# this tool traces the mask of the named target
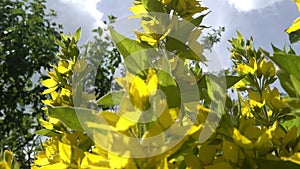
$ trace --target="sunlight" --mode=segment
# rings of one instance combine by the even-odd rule
[[[244,1],[238,0],[228,0],[229,3],[235,7],[238,11],[242,12],[246,12],[259,9],[263,9],[264,8],[272,5],[278,2],[283,1],[281,0],[271,0],[267,1],[255,0],[242,0]]]

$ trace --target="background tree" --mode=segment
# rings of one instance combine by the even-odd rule
[[[99,27],[93,30],[95,34],[90,42],[81,46],[81,49],[85,50],[82,57],[89,61],[93,66],[97,67],[97,72],[98,73],[94,72],[89,75],[89,79],[95,79],[95,82],[89,82],[93,83],[94,89],[98,98],[106,94],[113,86],[113,77],[121,61],[120,53],[118,51],[115,45],[111,40],[109,34],[107,24],[113,24],[117,18],[111,15],[112,16],[108,16],[108,21],[104,21],[105,27]]]
[[[35,134],[32,133],[39,128],[37,119],[43,115],[42,106],[40,102],[44,97],[40,94],[43,90],[39,82],[45,72],[55,60],[55,54],[59,48],[54,42],[54,38],[59,37],[59,31],[62,27],[51,20],[55,15],[55,11],[46,12],[45,0],[35,0],[31,1],[25,0],[20,1],[0,0],[0,54],[0,103],[0,148],[12,150],[16,155],[17,159],[20,163],[20,168],[29,168],[30,160],[33,156],[36,147],[40,144]]]
[[[225,33],[225,27],[220,26],[220,27],[216,29],[212,29],[212,31],[207,33],[207,34],[203,36],[201,40],[201,45],[204,47],[202,48],[210,51],[210,52],[212,51],[212,47],[216,44],[221,41],[221,36],[224,31]]]

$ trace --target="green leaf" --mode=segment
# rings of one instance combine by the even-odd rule
[[[192,20],[191,23],[195,25],[197,28],[202,22],[204,17],[210,13],[211,12],[206,12],[208,13],[199,16]]]
[[[15,29],[15,27],[11,26],[12,27],[8,27],[4,30],[7,31],[14,31]]]
[[[189,46],[186,46],[186,49],[181,52],[179,56],[179,57],[184,58],[186,58],[192,60],[201,61],[203,62],[208,60],[201,54],[203,53],[202,44],[201,46],[198,42],[197,45],[199,47],[191,49]],[[198,50],[196,51],[192,50],[194,49]]]
[[[60,135],[60,134],[50,130],[46,129],[42,129],[35,132],[35,134],[37,134],[41,136],[55,137],[59,137]]]
[[[180,106],[181,101],[181,97],[180,92],[175,81],[172,76],[168,73],[164,71],[159,71],[157,75],[158,79],[158,81],[160,88],[164,93],[166,95],[167,101],[168,104],[170,108],[172,108]]]
[[[184,157],[184,161],[186,162],[187,166],[190,166],[188,167],[198,169],[202,168],[200,163],[199,158],[192,154],[186,154]]]
[[[76,44],[78,42],[81,36],[81,28],[82,27],[78,28],[74,34],[74,39]]]
[[[244,78],[246,76],[226,76],[226,85],[227,89],[231,88],[231,87]]]
[[[297,133],[298,137],[300,134],[300,129],[299,131],[300,125],[300,119],[299,115],[297,115],[299,116],[292,120],[288,120],[293,122],[291,123],[294,124],[287,127],[290,127],[289,130],[293,127],[296,126],[298,128]]]
[[[282,86],[288,94],[292,97],[296,97],[296,92],[300,92],[298,91],[296,91],[295,87],[297,87],[299,91],[298,83],[297,85],[296,79],[300,80],[300,76],[299,71],[300,73],[300,67],[299,65],[300,61],[300,57],[297,56],[293,54],[279,53],[275,52],[273,57],[270,57],[270,59],[278,65],[282,70],[277,71],[277,74],[279,78],[280,82]],[[291,78],[291,77],[293,76],[293,82]]]
[[[300,95],[300,83],[299,79],[297,79],[294,75],[290,75],[290,78],[293,85],[295,89],[298,94],[299,97]]]
[[[290,97],[296,97],[297,95],[296,96],[296,91],[292,82],[289,75],[286,71],[282,70],[278,70],[280,71],[277,71],[277,75],[279,79],[280,83],[283,88],[287,93]]]
[[[62,48],[66,48],[65,44],[61,41],[56,38],[55,39],[55,43],[61,47]],[[63,59],[65,59],[64,57]]]
[[[226,91],[225,86],[225,81],[224,83],[225,78],[223,76],[223,78],[218,76],[212,75],[208,75],[210,76],[206,76],[206,80],[208,93],[209,97],[216,102],[220,103],[225,105],[220,107],[224,108],[225,107],[226,95],[225,96]]]
[[[157,0],[142,0],[143,5],[148,12],[159,12],[164,13],[164,9],[162,4]]]
[[[273,57],[270,57],[271,60],[275,62],[278,66],[288,73],[288,74],[293,75],[297,78],[300,79],[300,73],[299,75],[300,70],[300,66],[299,65],[300,61],[300,57],[297,56],[292,54],[276,53],[275,52]]]
[[[151,46],[148,45],[144,43],[141,43],[137,41],[127,38],[124,36],[120,34],[111,28],[110,27],[110,31],[112,38],[112,40],[115,42],[118,49],[125,61],[125,65],[126,67],[131,73],[136,74],[141,73],[139,72],[144,71],[145,68],[153,67],[151,62],[150,59],[161,55]]]
[[[97,104],[107,106],[112,106],[119,105],[121,101],[121,100],[125,93],[123,92],[125,91],[113,91],[105,95],[98,100],[97,99]]]
[[[90,110],[78,108],[68,107],[48,107],[48,112],[50,116],[58,119],[63,123],[69,128],[74,130],[83,131],[83,129],[80,122],[79,122],[77,114],[81,114],[85,113],[87,117],[89,113],[90,115]]]
[[[116,45],[119,51],[122,55],[124,58],[124,59],[129,56],[141,50],[147,49],[152,47],[146,44],[127,38],[121,34],[120,34],[114,30],[114,29],[110,27],[111,28],[109,28],[112,39]]]
[[[254,159],[255,163],[259,166],[256,168],[263,169],[276,169],[274,168],[281,169],[300,169],[300,165],[298,165],[292,162],[288,161],[273,160],[261,159]]]
[[[298,31],[291,32],[289,35],[289,39],[291,43],[295,43],[300,41],[300,30],[296,30]]]

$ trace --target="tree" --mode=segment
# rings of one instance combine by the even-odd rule
[[[114,23],[117,18],[114,16],[108,16],[108,22],[104,21],[105,27],[99,27],[93,30],[94,33],[96,33],[91,41],[81,47],[82,50],[85,50],[81,57],[89,61],[90,66],[97,67],[97,73],[90,73],[90,79],[95,79],[95,81],[89,83],[95,83],[92,84],[98,98],[101,97],[111,90],[113,86],[113,77],[116,70],[121,62],[121,58],[119,53],[115,45],[111,40],[109,36],[107,28],[109,23],[110,24]]]
[[[43,87],[38,83],[41,79],[46,70],[50,69],[50,64],[56,60],[54,57],[59,48],[55,44],[54,39],[59,37],[59,31],[62,27],[51,20],[55,15],[55,11],[46,12],[45,0],[36,0],[30,1],[26,0],[20,1],[2,0],[0,3],[0,58],[0,105],[0,147],[3,149],[10,149],[15,153],[17,158],[20,163],[21,168],[28,168],[31,160],[37,147],[40,143],[33,131],[35,131],[40,128],[37,121],[44,114],[40,107],[44,106],[39,101],[46,97],[42,95]]]
[[[225,27],[220,27],[217,29],[212,29],[212,32],[208,32],[201,40],[202,43],[201,43],[203,47],[203,49],[206,49],[210,51],[210,52],[212,51],[212,47],[217,43],[220,42],[221,38],[221,33],[225,31]]]
[[[54,70],[48,73],[49,78],[41,82],[48,88],[45,92],[51,94],[51,98],[43,101],[47,106],[48,119],[42,121],[44,128],[39,133],[50,138],[44,142],[44,148],[36,157],[32,165],[32,169],[43,168],[128,168],[132,169],[143,168],[197,168],[202,169],[209,168],[213,169],[220,168],[230,169],[239,168],[299,168],[300,164],[299,111],[300,80],[299,71],[299,64],[300,60],[293,49],[286,50],[273,47],[273,55],[261,48],[255,49],[252,38],[245,40],[240,33],[229,41],[231,45],[230,51],[233,64],[231,71],[235,76],[228,76],[219,73],[202,72],[206,59],[202,54],[201,45],[197,40],[201,33],[201,21],[205,15],[198,15],[207,9],[202,7],[197,0],[168,1],[152,0],[136,0],[131,9],[141,21],[142,30],[136,31],[137,40],[128,38],[111,28],[111,36],[124,60],[126,68],[126,75],[116,80],[122,89],[110,92],[96,101],[94,95],[82,90],[86,80],[84,76],[90,72],[87,66],[89,60],[79,58],[77,43],[80,36],[80,30],[76,31],[74,35],[63,35],[60,45],[63,49],[58,64],[53,66]],[[87,105],[90,101],[103,105],[119,105],[115,112],[92,109]],[[287,93],[282,95],[274,84],[277,78],[281,81],[282,86]],[[227,88],[235,91],[238,97],[232,97],[227,93]],[[279,66],[279,71],[275,68],[275,64]],[[78,99],[81,104],[74,104]]]

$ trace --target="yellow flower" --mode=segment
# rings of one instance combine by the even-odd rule
[[[149,97],[151,94],[155,93],[156,90],[158,86],[158,79],[155,70],[149,68],[148,75],[146,82],[138,76],[133,77],[133,78],[130,83],[129,90],[130,100],[134,107],[138,109],[138,110],[142,110],[145,104],[146,105],[147,104]]]
[[[135,5],[130,8],[130,10],[135,14],[133,15],[138,15],[147,13],[147,10],[145,9],[143,4],[141,3],[136,3]]]
[[[262,148],[262,146],[269,143],[273,137],[274,134],[273,133],[276,129],[278,124],[277,121],[274,124],[260,136],[255,143],[255,148],[258,149]]]
[[[250,74],[254,75],[257,70],[257,63],[255,59],[251,58],[250,59],[249,64],[238,64],[237,67],[237,71],[242,74]]]
[[[246,149],[252,149],[254,146],[252,142],[246,137],[240,133],[238,129],[234,128],[233,131],[233,138],[236,144],[237,144],[242,147]]]
[[[259,71],[262,75],[271,77],[275,76],[275,68],[273,63],[269,61],[268,63],[266,60],[267,59],[262,59],[264,60],[260,62],[259,67]]]
[[[250,90],[248,91],[250,103],[251,108],[252,107],[258,107],[260,108],[264,106],[265,104],[265,100],[262,100],[260,96],[257,92]]]
[[[268,85],[267,89],[262,92],[262,99],[266,101],[270,107],[280,109],[280,108],[284,108],[285,106],[284,102],[283,101],[280,97],[280,94],[277,88],[275,86],[273,90],[272,91]]]
[[[255,70],[251,67],[245,64],[239,64],[237,67],[237,71],[243,74],[250,74],[248,73],[253,74],[255,73]]]

